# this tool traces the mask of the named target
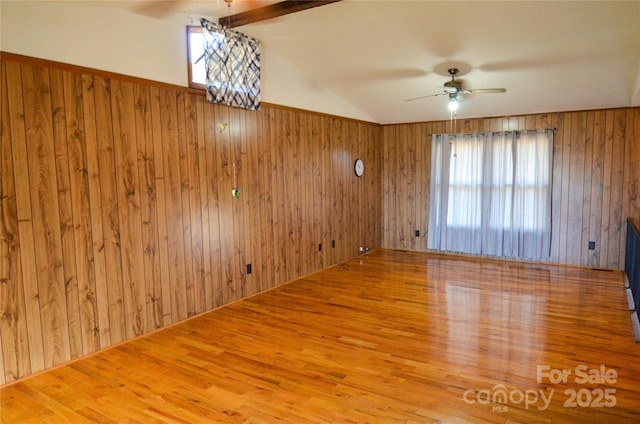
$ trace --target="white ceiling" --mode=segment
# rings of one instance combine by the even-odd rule
[[[402,1],[345,0],[336,3],[241,27],[240,30],[258,39],[316,83],[332,91],[379,124],[449,119],[446,95],[407,102],[406,99],[442,92],[442,85],[449,79],[447,68],[459,67],[464,89],[505,87],[508,91],[503,94],[474,94],[465,96],[460,103],[458,118],[498,116],[533,113],[633,106],[640,106],[640,1],[470,1]],[[135,7],[139,13],[195,13],[224,16],[228,11],[223,0],[169,2],[147,1],[140,2],[113,2],[117,7]],[[265,1],[234,0],[232,13],[275,2]]]

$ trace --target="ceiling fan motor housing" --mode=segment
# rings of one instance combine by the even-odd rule
[[[444,84],[444,89],[445,93],[449,93],[449,94],[453,93],[457,93],[461,91],[462,91],[462,83],[461,81],[451,80],[453,81],[449,81]]]

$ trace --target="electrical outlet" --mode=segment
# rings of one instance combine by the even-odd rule
[[[420,232],[419,230],[415,230],[415,237],[420,237]]]
[[[318,247],[318,251],[321,252],[322,250],[322,244],[319,244]]]
[[[588,244],[588,249],[590,250],[594,250],[596,246],[596,242],[594,241],[589,241]]]
[[[252,272],[252,266],[251,264],[247,264],[246,267],[246,272],[247,274],[251,274]]]
[[[331,244],[332,248],[335,248],[336,246],[335,240],[332,240]]]

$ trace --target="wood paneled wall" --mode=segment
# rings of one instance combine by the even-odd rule
[[[552,241],[550,262],[555,263],[614,269],[622,269],[624,264],[625,221],[628,216],[640,220],[640,108],[617,109],[559,113],[550,113],[499,118],[473,119],[458,119],[457,132],[473,132],[549,128],[555,128],[553,171]],[[428,224],[431,142],[431,134],[450,132],[450,121],[383,126],[383,247],[426,251]],[[596,241],[595,250],[588,250],[588,241]],[[420,230],[420,237],[415,237],[415,230]]]
[[[1,171],[0,314],[0,384],[5,384],[165,326],[356,256],[359,246],[381,247],[381,131],[378,125],[266,105],[259,113],[209,104],[202,95],[175,88],[75,68],[3,55],[1,62]],[[366,169],[362,179],[353,175],[353,161],[358,157],[365,159]],[[230,195],[233,187],[242,189],[237,200]],[[229,124],[222,132],[216,123]],[[252,274],[247,274],[246,264],[252,264]]]
[[[428,224],[431,133],[449,131],[449,121],[383,126],[269,105],[256,112],[208,104],[201,95],[177,88],[3,53],[0,63],[1,148],[0,333],[0,384],[4,384],[135,337],[356,256],[359,246],[425,250]],[[528,115],[503,118],[458,120],[458,131],[491,131],[556,127],[554,149],[553,229],[551,262],[618,269],[623,267],[626,216],[640,221],[640,108]],[[364,177],[353,176],[353,161],[358,157],[365,159]],[[233,187],[242,189],[238,200],[231,197]],[[596,241],[596,250],[587,250],[589,240]],[[229,124],[222,132],[216,123]]]

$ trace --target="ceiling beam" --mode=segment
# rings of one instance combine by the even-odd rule
[[[220,18],[219,23],[224,26],[230,28],[241,26],[270,19],[304,10],[337,2],[342,0],[307,0],[303,1],[297,0],[286,0],[263,7]]]

